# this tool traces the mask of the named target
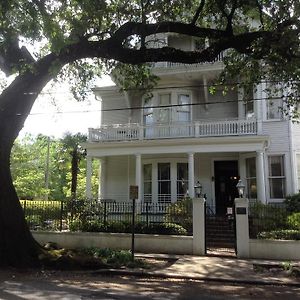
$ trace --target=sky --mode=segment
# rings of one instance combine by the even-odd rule
[[[78,102],[74,99],[65,85],[64,85],[53,88],[45,88],[36,101],[32,109],[31,113],[28,117],[19,135],[19,139],[23,137],[28,133],[33,135],[42,134],[58,138],[62,137],[64,133],[68,132],[75,133],[81,133],[88,134],[88,128],[97,128],[100,124],[100,104],[99,100],[96,100],[92,92],[87,101],[82,102]],[[113,85],[113,83],[107,75],[97,81],[97,86],[104,86]]]

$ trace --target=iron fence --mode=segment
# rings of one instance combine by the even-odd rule
[[[23,200],[21,202],[27,222],[31,230],[39,230],[56,231],[69,230],[126,232],[131,230],[131,226],[133,211],[133,202],[116,202],[109,199],[100,201],[90,201],[78,200],[65,202],[59,201],[39,201]],[[182,227],[188,234],[192,234],[192,202],[180,201],[176,203],[136,203],[134,212],[136,227],[142,228],[140,230],[150,233],[151,229],[159,224],[163,227],[176,227],[178,231]]]
[[[275,230],[280,230],[287,229],[288,225],[287,220],[290,213],[289,213],[284,205],[280,205],[272,204],[265,205],[260,203],[251,203],[249,206],[249,234],[250,238],[257,238],[258,234],[262,232],[267,232]]]

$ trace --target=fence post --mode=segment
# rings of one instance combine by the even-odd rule
[[[148,208],[148,200],[146,203],[146,219],[147,229],[149,226],[149,221]]]
[[[205,255],[205,199],[203,198],[194,198],[193,201],[193,254],[196,255]]]
[[[106,227],[107,223],[107,217],[106,219],[107,211],[107,203],[105,199],[104,202],[104,218],[103,219],[104,227]]]
[[[236,198],[235,201],[235,209],[236,233],[236,237],[237,257],[240,258],[249,258],[249,233],[248,212],[248,199],[244,198]]]
[[[62,231],[62,227],[63,217],[63,201],[61,201],[60,214],[60,226],[59,230]]]
[[[26,218],[26,200],[24,200],[23,211],[24,211],[24,215]]]

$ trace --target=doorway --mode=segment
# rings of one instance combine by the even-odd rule
[[[226,215],[228,207],[233,207],[235,197],[238,197],[238,193],[236,187],[239,178],[238,173],[238,160],[229,160],[227,161],[214,161],[215,187],[215,196],[216,214],[220,216]]]

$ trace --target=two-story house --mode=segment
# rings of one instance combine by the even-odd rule
[[[151,97],[143,97],[132,92],[122,93],[117,86],[95,88],[94,92],[101,104],[101,128],[89,128],[89,140],[86,144],[88,161],[87,188],[87,196],[91,197],[90,179],[91,173],[91,159],[100,159],[100,178],[99,199],[113,199],[117,201],[129,201],[129,185],[138,185],[140,202],[165,203],[174,202],[186,195],[194,197],[194,184],[199,181],[207,198],[207,203],[219,214],[225,213],[227,207],[231,206],[237,194],[236,185],[239,178],[246,184],[246,196],[250,199],[257,199],[264,203],[282,202],[286,195],[296,193],[300,188],[300,126],[293,123],[283,115],[280,109],[282,102],[281,98],[270,100],[265,92],[266,82],[253,89],[253,94],[247,96],[242,90],[230,89],[224,94],[223,87],[216,87],[214,94],[208,91],[213,79],[217,77],[223,67],[222,56],[216,62],[191,65],[168,63],[158,63],[154,65],[153,70],[160,80]],[[169,45],[176,45],[188,49],[194,49],[200,45],[191,38],[168,35],[163,41]]]

